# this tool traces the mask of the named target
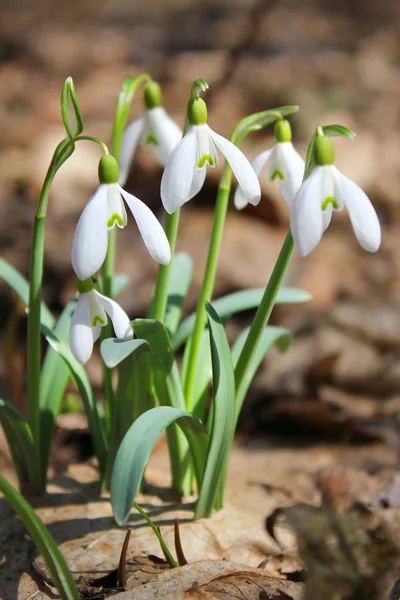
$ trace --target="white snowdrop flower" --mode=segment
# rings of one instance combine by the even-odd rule
[[[251,165],[258,176],[268,160],[270,160],[269,173],[270,182],[278,178],[280,185],[280,189],[282,196],[287,203],[291,205],[295,195],[300,187],[303,177],[305,164],[299,153],[295,149],[291,141],[292,135],[290,124],[286,119],[282,119],[276,122],[275,127],[276,144],[271,148],[258,154],[251,163]],[[240,210],[244,208],[248,203],[240,188],[237,188],[234,199],[235,207]]]
[[[164,167],[173,149],[182,138],[182,131],[176,123],[170,118],[165,110],[161,105],[161,90],[159,85],[155,81],[148,82],[144,89],[144,100],[147,110],[127,127],[122,138],[119,166],[120,171],[119,180],[120,185],[124,185],[127,179],[132,160],[139,142],[144,146],[149,146],[154,153],[159,164]]]
[[[94,342],[96,342],[100,335],[101,328],[107,324],[107,313],[111,319],[116,337],[123,339],[133,339],[133,333],[129,318],[119,304],[96,291],[93,287],[93,281],[89,278],[84,281],[78,279],[77,283],[79,294],[78,302],[71,321],[69,340],[70,348],[73,355],[79,363],[84,364],[88,361],[91,356]]]
[[[108,232],[116,225],[120,228],[124,228],[127,223],[127,214],[123,199],[126,202],[136,222],[140,233],[150,255],[158,262],[162,264],[169,264],[171,256],[169,242],[161,225],[150,209],[140,200],[127,192],[117,183],[118,175],[118,167],[115,158],[110,155],[106,155],[101,158],[99,165],[99,176],[100,184],[96,191],[87,203],[79,219],[76,229],[72,247],[72,265],[79,279],[84,280],[90,277],[98,271],[103,263],[107,252],[108,240]]]
[[[200,97],[190,99],[187,112],[189,124],[186,134],[174,149],[169,158],[164,171],[161,182],[161,197],[165,210],[169,213],[173,213],[198,193],[203,186],[206,174],[206,166],[215,167],[218,163],[217,147],[230,165],[246,200],[255,206],[259,203],[261,192],[257,176],[247,159],[237,146],[212,130],[207,124],[207,108],[205,103]]]
[[[369,252],[375,252],[379,249],[381,241],[381,230],[379,220],[372,204],[368,197],[355,182],[343,175],[334,165],[334,151],[332,142],[327,136],[317,135],[315,146],[315,158],[316,164],[308,178],[304,181],[294,199],[291,216],[291,230],[297,248],[301,256],[306,256],[317,246],[330,222],[333,211],[341,211],[346,205],[354,232],[361,246]]]

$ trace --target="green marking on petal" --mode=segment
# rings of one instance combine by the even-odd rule
[[[285,176],[284,175],[279,169],[275,169],[271,175],[270,180],[273,181],[277,176],[281,181],[285,180]]]
[[[99,322],[101,326],[104,326],[106,324],[104,320],[98,315],[96,315],[92,320],[92,327],[96,327],[96,326]]]
[[[154,135],[150,134],[146,137],[145,141],[145,145],[150,145],[159,146],[159,142],[157,138]]]
[[[203,168],[207,162],[212,168],[215,164],[215,163],[211,156],[208,154],[204,154],[200,159],[197,164],[198,168]]]
[[[331,196],[327,196],[329,197],[326,197],[322,204],[322,209],[323,211],[326,210],[330,203],[332,205],[334,209],[338,210],[339,209],[339,205],[335,199]]]
[[[124,227],[124,223],[123,219],[120,214],[116,213],[115,213],[108,219],[107,224],[108,229],[114,228],[115,224],[122,228]]]

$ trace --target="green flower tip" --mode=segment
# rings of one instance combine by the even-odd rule
[[[102,184],[112,184],[117,182],[119,177],[119,171],[118,164],[114,156],[107,154],[108,155],[103,155],[99,162],[98,172],[99,178],[99,182]]]
[[[317,135],[315,141],[315,158],[316,164],[322,166],[327,165],[331,165],[334,161],[335,156],[334,153],[334,147],[332,142],[327,136],[321,135],[323,136]]]
[[[291,142],[292,138],[292,133],[290,124],[288,120],[284,119],[279,119],[275,124],[274,130],[276,141],[280,143],[287,142]]]
[[[201,125],[206,123],[208,115],[207,112],[207,106],[205,102],[202,98],[198,97],[197,98],[193,98],[189,101],[187,110],[188,120],[190,125]]]
[[[157,107],[161,105],[162,97],[161,87],[158,83],[154,81],[150,81],[145,85],[144,90],[144,102],[147,109],[152,109]]]
[[[92,279],[90,278],[83,280],[79,280],[81,279],[77,278],[77,288],[79,293],[81,294],[90,292],[94,287],[94,285]]]

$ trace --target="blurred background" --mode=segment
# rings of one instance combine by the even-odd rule
[[[56,3],[46,0],[0,0],[0,253],[27,276],[34,210],[52,151],[64,135],[59,108],[59,97],[65,77],[73,76],[84,120],[85,132],[109,142],[117,95],[124,75],[148,72],[163,85],[165,108],[182,125],[191,82],[200,77],[208,80],[209,125],[227,138],[237,121],[250,113],[287,104],[299,104],[300,112],[291,118],[296,146],[303,155],[316,124],[340,123],[357,131],[356,141],[335,140],[337,166],[366,190],[377,209],[383,228],[382,249],[374,256],[359,248],[346,213],[337,213],[320,246],[305,260],[295,256],[285,283],[306,289],[314,295],[310,305],[275,309],[272,321],[292,327],[297,341],[283,358],[272,352],[260,371],[246,405],[241,424],[242,434],[279,435],[281,443],[291,443],[294,434],[312,441],[330,436],[338,440],[368,440],[384,437],[397,444],[397,416],[400,405],[400,223],[399,214],[400,166],[400,3],[395,0],[309,0],[301,3],[294,0],[85,0]],[[277,186],[268,182],[266,170],[261,177],[263,195],[259,206],[239,213],[232,209],[227,220],[215,295],[266,284],[288,226],[288,209],[280,197]],[[70,262],[70,251],[75,224],[84,205],[96,185],[99,150],[94,144],[83,143],[58,174],[52,190],[46,237],[45,300],[56,313],[76,290]],[[0,283],[1,394],[24,410],[25,312],[4,283]],[[185,310],[192,311],[204,267],[220,170],[209,170],[205,187],[197,198],[183,209],[178,248],[192,254],[197,272]],[[148,256],[132,221],[119,239],[118,270],[130,276],[132,284],[118,299],[132,318],[145,314],[157,268]],[[149,150],[140,150],[126,188],[147,203],[163,219],[159,195],[160,170]],[[270,130],[250,135],[242,146],[249,158],[273,144]],[[232,339],[250,318],[248,313],[230,323],[228,331]],[[95,356],[88,366],[96,386],[100,384],[101,365]],[[131,117],[139,115],[143,109],[140,93],[132,104]]]

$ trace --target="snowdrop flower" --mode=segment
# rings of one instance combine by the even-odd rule
[[[96,291],[93,287],[93,281],[89,278],[84,281],[78,279],[77,284],[79,295],[78,303],[72,317],[69,338],[70,349],[74,357],[79,363],[84,364],[88,361],[92,354],[94,341],[95,343],[100,335],[101,328],[107,324],[107,313],[112,321],[115,334],[118,338],[125,339],[132,339],[133,333],[128,316],[116,302]]]
[[[278,177],[280,184],[280,192],[285,201],[290,205],[292,204],[294,197],[301,185],[304,173],[305,163],[299,154],[295,149],[291,141],[292,135],[290,124],[286,119],[281,119],[275,123],[275,130],[276,144],[271,148],[261,153],[254,158],[251,165],[258,176],[268,160],[270,159],[269,176],[270,182]],[[236,208],[240,210],[244,208],[248,203],[239,187],[235,192],[234,203]]]
[[[306,256],[315,248],[320,241],[323,233],[329,225],[333,211],[341,211],[346,205],[354,232],[361,246],[369,252],[376,252],[379,248],[381,240],[381,230],[378,218],[374,208],[368,197],[355,182],[343,175],[334,165],[334,150],[332,142],[327,136],[317,135],[315,142],[315,160],[316,164],[308,178],[304,181],[294,199],[291,217],[291,229],[296,246],[301,256]]]
[[[156,82],[152,81],[147,83],[144,89],[144,101],[147,109],[144,114],[134,121],[126,128],[122,139],[119,165],[120,171],[119,181],[120,185],[124,185],[127,179],[131,163],[139,141],[144,146],[150,146],[154,153],[160,165],[164,167],[172,151],[182,137],[182,131],[178,126],[168,115],[165,110],[161,105],[161,88]]]
[[[79,279],[84,280],[90,277],[98,271],[102,265],[106,255],[108,243],[108,232],[116,225],[120,228],[124,228],[127,223],[127,213],[123,201],[124,199],[135,220],[147,249],[152,257],[161,264],[166,264],[170,262],[171,255],[169,243],[161,225],[152,212],[142,201],[127,192],[117,183],[118,177],[118,167],[115,158],[110,155],[104,155],[101,159],[99,165],[99,176],[100,184],[96,191],[87,203],[79,219],[76,229],[72,247],[72,265]]]
[[[220,150],[230,165],[246,200],[256,206],[260,199],[261,192],[257,176],[246,158],[237,146],[212,130],[207,124],[207,109],[206,104],[201,98],[197,97],[189,101],[187,113],[189,126],[185,135],[172,152],[164,170],[161,183],[161,197],[165,210],[169,213],[173,213],[198,193],[204,184],[207,164],[211,167],[215,167],[218,163],[217,147]]]

